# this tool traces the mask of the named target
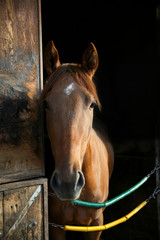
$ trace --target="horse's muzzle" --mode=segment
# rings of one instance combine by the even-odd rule
[[[82,171],[79,170],[74,172],[71,176],[67,176],[65,180],[64,173],[63,176],[57,171],[55,170],[52,176],[50,184],[51,184],[51,186],[59,200],[64,201],[72,201],[78,199],[85,184],[85,179],[83,174]]]

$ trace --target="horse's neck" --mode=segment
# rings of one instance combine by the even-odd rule
[[[106,147],[106,145],[107,139],[105,139],[104,134],[103,134],[99,131],[93,128],[92,128],[89,141],[87,147],[88,149],[89,145],[91,149],[95,151],[100,149],[101,151],[100,147],[101,148],[103,147],[101,146]]]
[[[97,161],[97,155],[99,155],[99,151],[102,144],[101,140],[94,129],[92,129],[91,132],[89,140],[87,146],[84,159],[84,164],[87,164],[87,167],[90,163],[91,165],[94,164],[95,166],[95,162]]]
[[[86,201],[91,201],[100,202],[105,201],[108,195],[109,170],[108,165],[107,152],[105,148],[105,146],[100,138],[94,129],[92,129],[89,141],[86,150],[83,163],[83,169],[82,169],[84,174],[86,183],[84,189],[84,198],[88,200]],[[108,177],[105,176],[107,175]]]
[[[97,166],[101,164],[102,166],[105,165],[104,162],[107,162],[107,165],[109,169],[109,175],[111,175],[113,167],[114,157],[113,149],[107,137],[100,131],[98,131],[92,128],[90,138],[86,149],[85,158],[84,164],[88,166],[88,165],[93,166]]]

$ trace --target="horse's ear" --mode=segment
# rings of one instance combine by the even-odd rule
[[[60,66],[59,55],[57,50],[53,42],[54,41],[50,41],[45,48],[44,53],[44,66],[46,71],[48,75],[51,75],[55,69],[59,66]]]
[[[96,49],[93,43],[90,43],[87,49],[84,51],[82,59],[82,66],[88,74],[89,74],[92,78],[97,69],[99,61],[98,58],[98,54]]]

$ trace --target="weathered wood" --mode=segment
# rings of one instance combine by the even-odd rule
[[[1,210],[1,214],[3,218],[1,222],[0,229],[2,228],[4,230],[0,236],[0,240],[10,240],[8,239],[16,240],[20,240],[24,239],[30,240],[34,239],[39,240],[43,239],[46,240],[48,239],[48,217],[47,194],[48,196],[47,189],[47,179],[38,179],[40,180],[35,180],[22,182],[18,182],[14,184],[5,184],[0,186],[0,191],[3,189],[3,192],[0,192],[1,200],[3,202]]]
[[[0,239],[3,235],[3,192],[0,192]]]
[[[160,166],[160,139],[156,139],[155,142],[155,164],[158,166]],[[158,219],[158,223],[159,237],[160,235],[160,196],[158,193],[157,198],[157,207]],[[159,186],[160,186],[160,171],[156,171],[156,185]]]
[[[157,63],[156,66],[157,66],[156,70],[157,74],[156,73],[157,78],[157,82],[159,82],[160,70],[159,72],[160,60],[160,4],[158,4],[156,8],[156,48],[156,54],[157,58],[156,59]],[[159,107],[157,109],[157,121],[156,132],[155,151],[156,158],[155,159],[155,163],[160,165],[160,114]],[[157,197],[157,209],[158,217],[158,221],[159,239],[160,237],[160,194],[158,194]],[[160,186],[160,171],[157,171],[156,174],[156,185],[159,186]],[[157,101],[160,102],[159,99],[160,101],[159,96],[157,91],[157,97],[158,95]],[[158,106],[160,105],[156,105]]]
[[[44,175],[44,170],[42,158],[42,123],[41,110],[38,109],[38,99],[41,91],[42,77],[41,38],[41,17],[40,0],[1,0],[0,3],[0,81],[0,183],[7,182],[18,179]]]

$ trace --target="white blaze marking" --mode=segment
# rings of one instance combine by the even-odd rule
[[[64,91],[68,96],[72,93],[75,88],[75,83],[72,83],[68,85],[64,90]]]

